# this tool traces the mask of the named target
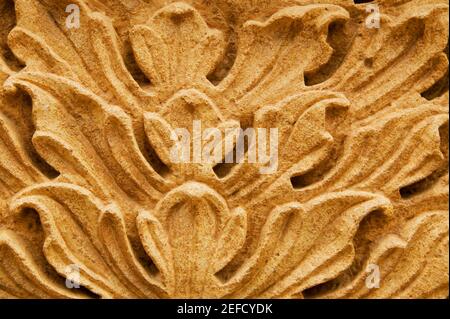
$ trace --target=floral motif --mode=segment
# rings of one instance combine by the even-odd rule
[[[382,27],[374,30],[364,26],[365,8],[350,1],[262,1],[260,11],[254,1],[219,1],[215,4],[177,2],[111,1],[109,6],[93,0],[17,0],[0,2],[0,22],[9,32],[0,34],[0,277],[0,297],[15,298],[443,298],[448,296],[448,90],[440,88],[448,77],[448,1],[380,1]],[[190,128],[194,119],[221,130],[254,127],[279,129],[279,167],[275,174],[261,175],[258,164],[174,163],[170,160],[171,132],[176,128]],[[81,14],[80,29],[69,29],[64,25],[67,4],[78,4]],[[366,284],[366,268],[373,263],[380,267],[380,288],[371,290]],[[79,267],[81,290],[66,288],[67,266]]]

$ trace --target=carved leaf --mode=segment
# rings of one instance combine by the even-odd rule
[[[367,193],[352,192],[329,194],[314,199],[302,205],[294,203],[279,207],[272,212],[263,228],[259,245],[256,254],[250,260],[261,258],[264,264],[258,265],[251,281],[237,292],[236,297],[262,297],[267,298],[280,297],[284,298],[293,296],[297,294],[301,295],[301,291],[335,277],[352,263],[354,256],[352,240],[362,219],[370,213],[376,210],[381,210],[388,214],[391,209],[390,203],[387,199]]]
[[[216,275],[234,256],[244,243],[246,232],[246,226],[245,211],[238,209],[232,212],[228,209],[227,205],[219,195],[205,185],[197,183],[188,183],[173,190],[160,202],[152,213],[141,213],[138,218],[138,227],[144,247],[151,258],[155,261],[161,272],[170,296],[178,298],[210,296],[219,297],[221,292],[222,285]]]
[[[131,249],[130,242],[126,236],[123,216],[115,206],[104,207],[98,199],[86,190],[69,184],[55,183],[50,183],[24,190],[13,200],[11,210],[16,211],[26,208],[32,208],[39,213],[46,236],[44,247],[44,253],[47,259],[60,275],[67,276],[67,267],[75,265],[80,269],[80,284],[90,289],[95,293],[103,297],[121,297],[156,296],[157,284],[154,279],[149,276],[139,264]]]
[[[380,8],[382,14],[380,28],[365,28],[363,22],[358,31],[358,35],[340,67],[329,81],[321,85],[334,90],[345,92],[349,99],[355,103],[354,110],[356,118],[363,118],[388,106],[392,101],[412,92],[423,93],[445,74],[449,61],[443,52],[448,42],[448,3],[441,1],[431,4],[424,1],[408,1],[404,5],[392,9],[400,13],[395,17],[383,14],[387,9]]]
[[[0,230],[0,278],[1,282],[0,289],[0,296],[10,298],[80,298],[87,297],[77,292],[72,292],[64,287],[56,279],[49,276],[43,268],[41,263],[37,262],[27,248],[25,243],[18,235],[11,231]]]
[[[56,76],[39,73],[25,73],[12,77],[9,81],[26,90],[34,99],[34,106],[33,110],[37,132],[33,135],[33,143],[43,158],[62,174],[62,178],[76,184],[91,187],[99,197],[109,197],[113,193],[120,195],[119,187],[135,195],[143,201],[160,198],[158,189],[163,190],[166,186],[164,180],[145,159],[140,150],[133,131],[130,117],[117,107],[111,106],[90,92],[77,87],[75,83]],[[117,171],[114,178],[108,170],[108,167]],[[127,156],[123,156],[126,149]]]
[[[239,123],[233,120],[226,120],[213,102],[205,95],[195,90],[192,89],[188,90],[181,90],[165,103],[159,113],[146,113],[144,116],[144,124],[149,142],[163,162],[172,169],[171,173],[181,178],[181,180],[194,176],[200,181],[205,180],[211,181],[215,179],[213,168],[214,164],[224,161],[226,155],[224,151],[224,145],[235,145],[234,135],[229,135],[229,132],[235,132],[240,128]],[[216,144],[211,150],[210,154],[215,154],[216,150],[220,149],[221,158],[218,162],[215,158],[208,162],[203,160],[203,149],[210,141],[206,135],[206,129],[217,128],[221,134]],[[190,152],[186,154],[187,158],[187,163],[179,163],[173,160],[173,150],[176,146],[176,141],[186,143],[189,147]],[[189,134],[189,140],[185,141],[178,136],[176,129],[185,129]],[[198,151],[201,158],[198,160],[194,154],[196,139],[200,147]],[[200,124],[199,132],[195,132],[193,127],[195,121]]]
[[[64,0],[17,0],[0,2],[0,298],[448,298],[448,0],[379,1],[369,4],[380,12],[380,28],[368,26],[368,5],[345,1],[222,0],[218,1]],[[271,163],[267,158],[251,164],[252,150],[248,142],[240,163],[223,163],[231,145],[237,152],[239,129],[276,129],[278,139],[273,147],[276,170],[266,175],[262,169]],[[180,128],[189,134],[189,160],[175,161],[172,154]],[[68,26],[68,5],[79,9],[80,26]],[[74,265],[78,271],[80,289],[69,289],[70,270]],[[206,159],[203,150],[220,151],[221,158]]]
[[[334,21],[349,18],[348,12],[340,6],[324,4],[311,4],[311,5],[288,7],[277,12],[264,22],[254,21],[246,21],[240,33],[237,56],[233,68],[225,80],[220,84],[219,89],[227,99],[236,103],[241,110],[241,116],[252,112],[265,105],[275,103],[289,96],[305,90],[304,73],[318,69],[329,60],[333,50],[326,41],[328,25]]]
[[[90,10],[83,1],[46,1],[40,2],[36,0],[28,1],[19,0],[15,1],[17,20],[17,25],[10,34],[8,41],[11,48],[18,58],[27,64],[24,72],[48,72],[77,81],[87,88],[111,102],[119,104],[128,111],[136,111],[141,107],[140,103],[147,103],[151,97],[141,89],[128,72],[121,56],[116,34],[110,21],[105,16]],[[66,6],[76,4],[80,10],[80,29],[67,29],[66,24]]]
[[[365,189],[375,188],[392,196],[398,196],[399,190],[430,175],[445,163],[445,157],[441,149],[441,138],[440,128],[448,124],[448,113],[438,106],[431,104],[425,104],[415,107],[401,109],[394,113],[390,112],[383,112],[367,121],[352,133],[345,144],[343,152],[342,159],[321,182],[301,191],[305,193],[324,187],[335,189],[340,189],[346,187]]]
[[[446,261],[448,257],[448,213],[444,211],[436,211],[422,214],[407,223],[398,235],[387,235],[379,241],[372,251],[366,263],[367,265],[374,264],[380,267],[381,283],[378,289],[368,289],[366,283],[366,275],[362,273],[350,283],[323,297],[332,298],[423,298],[447,298],[448,265]]]
[[[38,182],[45,180],[44,176],[34,167],[30,158],[26,151],[24,146],[17,134],[20,133],[12,126],[13,122],[8,118],[2,114],[0,108],[0,194],[1,194],[0,198],[8,198],[23,188]]]
[[[223,54],[224,48],[224,41],[220,31],[209,28],[198,12],[192,7],[182,2],[177,2],[167,6],[156,12],[147,24],[134,27],[131,33],[131,39],[138,64],[152,82],[156,89],[166,99],[179,90],[187,87],[206,86],[211,85],[205,77],[213,70]]]

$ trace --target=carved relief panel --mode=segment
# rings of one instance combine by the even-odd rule
[[[448,0],[383,0],[359,5],[347,0],[218,0],[214,1],[110,0],[0,0],[0,298],[447,298],[448,287]],[[180,129],[193,139],[187,143],[187,161],[174,161],[173,152]],[[258,159],[252,162],[252,134],[247,134],[245,146],[238,161],[238,137],[252,128],[258,133]],[[214,128],[216,143],[211,143],[205,128]],[[204,161],[205,149],[218,153],[210,160]],[[226,162],[228,145],[237,156]],[[277,132],[260,139],[262,132]]]

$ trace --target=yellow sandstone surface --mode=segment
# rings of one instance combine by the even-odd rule
[[[114,0],[0,0],[0,298],[309,298],[446,298],[448,294],[448,98],[448,0],[382,0],[359,4],[346,0],[221,0],[210,1]],[[170,156],[173,130],[181,127],[191,132],[194,120],[210,128],[274,128],[278,129],[278,168],[272,174],[261,174],[262,163],[172,162]]]

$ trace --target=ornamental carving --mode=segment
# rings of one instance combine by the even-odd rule
[[[360,4],[345,0],[218,0],[214,1],[110,0],[0,0],[0,298],[448,298],[448,0],[383,0]],[[242,161],[225,162],[225,144],[236,148],[237,140],[222,133],[250,129],[277,129],[276,164],[270,172],[263,171],[274,157],[252,163],[249,136]],[[173,161],[174,131],[182,129],[193,137],[188,146],[207,148],[208,141],[194,137],[196,124],[218,130],[217,144],[208,147],[222,155],[212,160]]]

